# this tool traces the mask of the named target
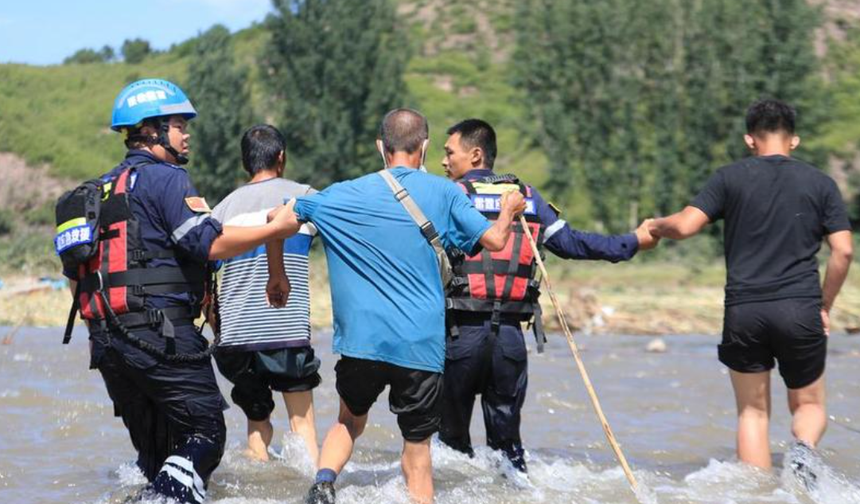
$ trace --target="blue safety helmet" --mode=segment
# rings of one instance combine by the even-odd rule
[[[150,118],[180,115],[187,119],[192,119],[198,114],[184,92],[176,85],[166,80],[158,79],[143,79],[128,85],[120,92],[115,101],[112,113],[111,130],[120,131],[124,128],[131,128],[139,125],[144,120]]]

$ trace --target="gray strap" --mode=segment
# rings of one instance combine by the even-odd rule
[[[453,277],[447,255],[438,234],[432,224],[412,198],[408,192],[386,168],[377,172],[386,182],[397,200],[402,204],[413,220],[419,227],[427,240],[433,248],[439,261],[440,271],[442,278],[443,288],[448,286]]]

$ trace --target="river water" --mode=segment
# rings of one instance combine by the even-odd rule
[[[735,409],[728,376],[716,358],[717,336],[682,336],[665,338],[669,350],[663,354],[645,353],[646,337],[579,337],[582,353],[606,413],[644,491],[641,502],[679,503],[860,503],[860,338],[832,336],[828,365],[830,429],[821,444],[822,462],[815,462],[819,485],[810,493],[782,467],[791,436],[784,387],[776,374],[773,381],[774,417],[771,429],[775,468],[770,474],[734,463]],[[120,503],[144,483],[132,464],[134,453],[120,420],[116,419],[98,373],[87,370],[86,336],[78,330],[70,346],[61,346],[61,329],[23,328],[10,344],[0,348],[0,503]],[[524,411],[523,431],[531,474],[527,481],[505,470],[498,457],[485,448],[479,407],[472,427],[478,454],[473,460],[433,443],[433,461],[438,504],[521,503],[637,503],[605,440],[563,337],[552,338],[545,355],[530,354],[530,392]],[[284,435],[286,416],[282,401],[274,413],[276,449],[282,457],[269,463],[248,462],[241,454],[246,423],[238,406],[227,411],[228,450],[210,485],[208,501],[220,504],[300,503],[314,475],[295,435]],[[384,395],[371,411],[369,425],[338,483],[339,503],[382,504],[408,502],[399,468],[400,435]],[[315,335],[324,380],[315,397],[320,440],[334,419],[337,405],[329,333]],[[222,392],[229,398],[229,384],[222,380]]]

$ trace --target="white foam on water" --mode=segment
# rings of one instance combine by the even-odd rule
[[[657,471],[635,471],[640,490],[634,496],[620,467],[604,468],[585,461],[532,452],[526,453],[530,471],[527,476],[516,471],[501,454],[486,447],[476,447],[476,456],[471,458],[434,441],[432,447],[437,504],[520,504],[529,503],[602,504],[618,503],[665,504],[756,504],[764,503],[795,504],[860,504],[860,487],[819,460],[808,460],[818,477],[816,490],[807,493],[790,470],[790,454],[786,454],[785,469],[772,473],[733,461],[709,460],[708,465],[679,479]],[[214,475],[209,497],[212,504],[301,504],[311,483],[314,470],[300,437],[290,434],[283,436],[283,446],[273,449],[278,457],[268,464],[250,460],[243,455],[244,447],[235,442],[226,452],[220,471],[231,475],[226,478]],[[363,451],[360,446],[336,484],[339,504],[409,504],[409,498],[400,467],[400,451]],[[116,474],[123,490],[114,495],[135,493],[133,487],[145,484],[145,478],[132,462],[118,467]],[[167,504],[167,500],[144,500],[143,504]]]
[[[845,476],[827,465],[820,455],[807,451],[790,450],[785,454],[784,466],[781,472],[781,481],[784,487],[799,495],[806,495],[817,504],[860,504],[860,488],[857,484],[853,483]],[[815,476],[815,481],[811,489],[807,489],[791,467],[794,462],[800,463],[811,471]]]
[[[145,485],[148,481],[138,466],[133,462],[129,462],[121,465],[116,471],[116,476],[119,480],[121,487],[127,487]]]
[[[16,362],[32,362],[33,358],[31,354],[27,353],[16,353],[13,357],[13,361]]]
[[[283,504],[286,502],[282,499],[270,499],[250,498],[238,497],[240,498],[230,497],[232,498],[227,498],[210,501],[214,504]]]
[[[273,455],[273,459],[294,469],[299,473],[310,478],[314,476],[316,472],[314,460],[312,460],[302,437],[295,433],[285,433],[281,439],[282,446],[278,449],[274,447],[270,447],[270,454]]]
[[[637,481],[637,487],[633,490],[637,501],[641,504],[658,504],[657,495],[655,491],[649,486],[645,484],[642,477],[634,474]]]
[[[375,485],[362,485],[364,486],[353,485],[338,489],[337,494],[337,499],[339,503],[396,504],[410,504],[410,499],[406,487],[405,482],[401,476],[396,476],[385,481],[381,481]]]
[[[800,502],[793,495],[780,488],[778,480],[773,474],[738,462],[711,459],[706,467],[689,474],[683,479],[684,486],[670,484],[656,488],[660,492],[690,502],[719,504],[728,503],[747,504],[770,502],[792,504]]]

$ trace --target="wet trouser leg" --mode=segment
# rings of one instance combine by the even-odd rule
[[[166,363],[115,338],[100,367],[110,393],[139,453],[138,464],[151,482],[150,489],[160,495],[184,503],[198,503],[204,500],[209,477],[220,462],[226,438],[226,429],[222,412],[226,404],[221,395],[209,360],[191,363]],[[192,326],[176,326],[176,344],[178,353],[195,353],[205,349],[205,341],[194,332]],[[164,342],[157,334],[144,332],[137,335],[156,344]]]
[[[99,359],[97,366],[103,378],[109,395],[113,401],[115,416],[121,417],[130,437],[132,443],[138,455],[137,465],[148,480],[152,481],[168,456],[169,446],[166,417],[153,401],[142,392],[128,376],[122,372],[124,364],[110,351],[109,354]]]
[[[474,452],[472,447],[469,429],[476,396],[480,391],[484,381],[484,376],[488,370],[484,363],[485,358],[484,347],[487,335],[482,326],[461,325],[458,339],[447,342],[445,369],[443,375],[443,412],[439,440],[454,449],[473,456]]]
[[[488,446],[493,449],[502,451],[514,467],[523,472],[527,470],[524,458],[524,451],[520,435],[521,411],[525,400],[527,385],[527,353],[520,325],[503,324],[499,329],[494,350],[490,378],[482,394],[481,401]]]

